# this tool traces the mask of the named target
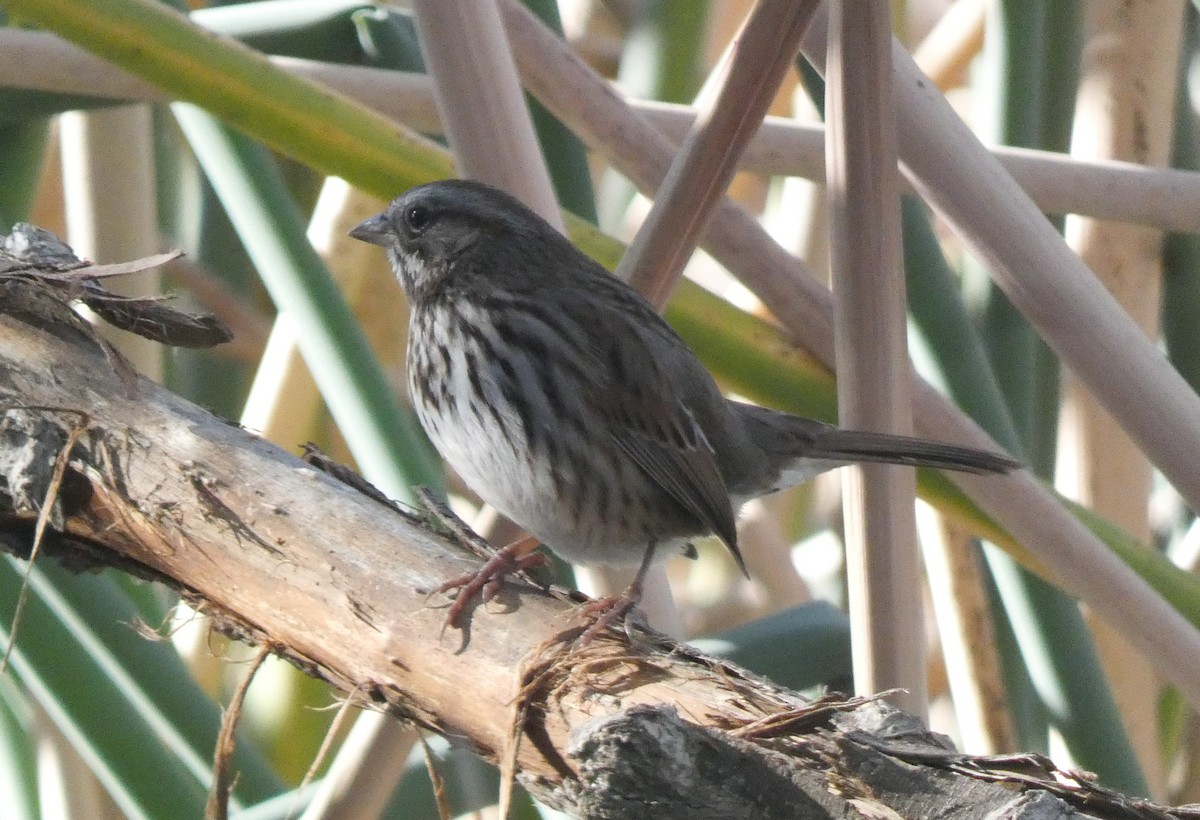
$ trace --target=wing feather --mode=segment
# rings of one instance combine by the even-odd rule
[[[738,546],[734,516],[728,492],[716,462],[715,453],[689,411],[678,405],[671,407],[659,405],[650,407],[642,406],[622,423],[612,425],[612,436],[614,441],[642,471],[701,522],[706,529],[718,535],[730,550],[742,571],[746,571]]]

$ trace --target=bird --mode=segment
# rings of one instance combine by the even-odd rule
[[[688,346],[645,298],[606,270],[515,197],[478,181],[449,179],[415,186],[349,232],[353,238],[382,247],[411,305],[406,357],[409,392],[417,417],[436,449],[472,491],[533,536],[502,548],[476,572],[449,581],[439,591],[459,590],[445,623],[457,627],[468,600],[478,592],[488,601],[505,575],[535,563],[537,542],[574,564],[638,566],[636,578],[623,595],[597,603],[592,633],[636,607],[648,569],[658,557],[680,552],[694,555],[693,539],[713,533],[723,542],[741,572],[749,577],[737,542],[736,513],[744,502],[808,480],[829,469],[853,463],[875,462],[999,474],[1021,466],[1007,455],[911,437],[839,428],[823,422],[727,398]]]

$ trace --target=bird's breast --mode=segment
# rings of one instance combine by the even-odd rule
[[[697,521],[674,501],[615,445],[606,429],[607,416],[588,404],[590,392],[554,380],[563,374],[553,374],[494,327],[483,313],[461,309],[413,313],[408,352],[408,381],[413,404],[421,424],[439,453],[475,493],[567,560],[588,564],[637,565],[651,540],[666,554],[701,531]]]

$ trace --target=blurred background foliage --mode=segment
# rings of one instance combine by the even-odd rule
[[[172,390],[293,450],[310,439],[342,461],[353,461],[390,496],[407,501],[412,484],[440,484],[445,478],[403,404],[405,305],[380,253],[348,242],[344,231],[407,186],[453,173],[428,117],[411,123],[431,138],[394,151],[386,127],[349,109],[315,106],[288,83],[264,76],[255,110],[164,102],[125,105],[90,76],[49,83],[6,68],[0,79],[0,230],[26,220],[61,233],[84,256],[111,263],[178,246],[188,255],[133,287],[176,293],[187,304],[216,312],[237,332],[236,342],[211,351],[162,350],[115,338],[140,369]],[[220,709],[242,676],[250,650],[207,631],[204,621],[161,591],[114,573],[81,578],[41,563],[29,575],[31,597],[0,693],[0,817],[201,816]],[[1200,725],[1179,697],[1097,634],[1077,604],[1006,556],[968,537],[987,525],[951,487],[926,476],[926,496],[969,522],[958,538],[959,578],[971,577],[982,631],[957,634],[934,605],[929,620],[931,722],[971,752],[1041,750],[1098,774],[1106,785],[1173,803],[1200,801]],[[837,481],[822,481],[751,505],[743,517],[744,547],[766,571],[743,583],[714,545],[702,545],[700,560],[669,567],[690,638],[788,686],[848,689],[851,676]],[[1049,482],[1062,473],[1063,375],[1054,355],[936,219],[911,196],[903,206],[913,352],[920,369]],[[892,0],[895,33],[987,142],[1060,151],[1070,149],[1085,75],[1086,3],[1070,0]],[[629,97],[690,104],[751,5],[747,0],[540,0],[528,4]],[[699,255],[668,316],[729,390],[824,419],[837,415],[832,376],[783,340],[755,299],[704,254]],[[350,0],[265,0],[190,7],[192,21],[266,55],[421,73],[421,48],[407,9]],[[251,687],[237,753],[236,817],[297,817],[317,792],[328,765],[316,756],[337,712],[337,693],[272,660]],[[253,68],[164,17],[122,18],[138,2],[58,3],[59,32],[117,60],[145,35],[175,61],[161,60],[163,88],[202,88]],[[572,229],[585,248],[611,265],[620,247],[581,224],[596,221],[602,234],[628,240],[648,206],[634,188],[535,103],[531,110],[561,204],[583,220]],[[1191,385],[1200,384],[1195,338],[1200,301],[1197,237],[1154,232],[1146,262],[1154,267],[1154,332]],[[759,213],[783,245],[821,271],[827,269],[822,187],[808,180],[747,171],[736,178],[730,194]],[[1132,500],[1144,523],[1116,520],[1133,538],[1110,532],[1112,545],[1139,543],[1191,573],[1200,555],[1194,517],[1162,481],[1150,481]],[[1167,134],[1171,164],[1190,169],[1197,164],[1195,89],[1197,9],[1178,3],[1179,49],[1162,48],[1179,88],[1148,130]],[[365,816],[437,817],[421,745],[405,760],[374,761],[394,790]],[[430,749],[455,813],[479,811],[495,801],[496,777],[492,769],[438,741]],[[776,115],[818,122],[823,101],[819,78],[802,62],[774,105]],[[24,565],[0,560],[0,631],[7,640]],[[18,2],[0,1],[7,14],[0,36],[27,34],[43,21]],[[464,517],[475,503],[451,476],[445,477]],[[951,594],[931,576],[927,593],[935,605]],[[169,638],[148,642],[134,625],[144,623]],[[939,526],[924,507],[922,533],[935,538]],[[953,661],[964,645],[979,656],[962,668]],[[520,817],[555,815],[525,800]],[[326,117],[340,118],[341,132],[323,130]]]

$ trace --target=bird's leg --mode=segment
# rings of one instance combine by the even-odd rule
[[[585,618],[595,618],[575,643],[575,647],[579,648],[587,645],[616,619],[626,616],[635,608],[642,598],[645,578],[653,562],[655,545],[652,541],[648,547],[633,581],[620,596],[607,596],[583,605],[581,609]]]
[[[494,552],[484,564],[477,570],[447,581],[429,594],[434,595],[458,589],[457,594],[446,615],[443,628],[458,626],[460,618],[471,600],[476,594],[481,594],[482,602],[486,604],[498,594],[506,577],[546,563],[544,554],[534,552],[540,543],[529,535]]]

